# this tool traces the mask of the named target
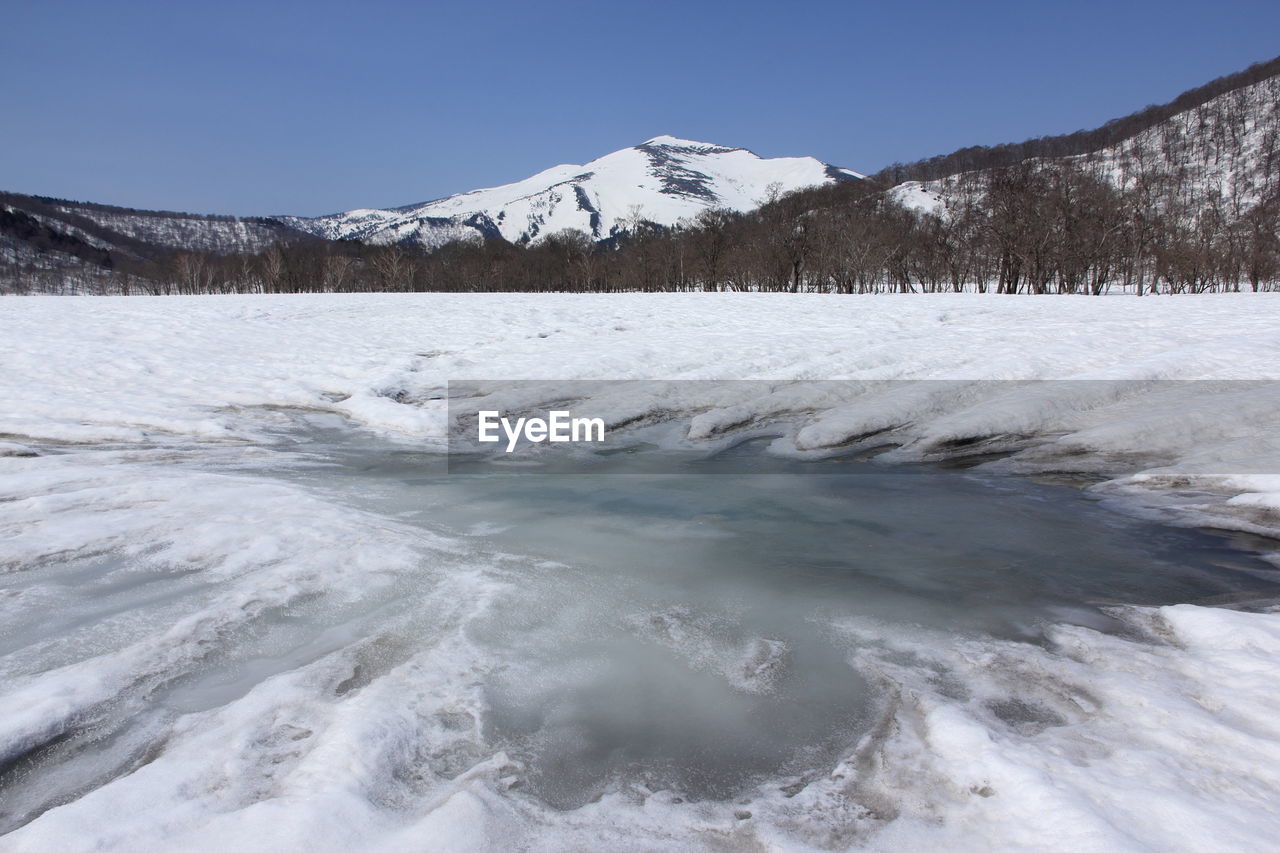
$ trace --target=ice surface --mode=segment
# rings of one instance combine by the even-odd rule
[[[462,804],[480,802],[480,824],[537,846],[649,837],[647,811],[670,807],[664,831],[681,844],[714,844],[707,817],[802,844],[828,833],[872,833],[882,799],[905,811],[921,796],[943,809],[954,773],[981,790],[1006,783],[985,765],[940,766],[967,738],[1009,738],[1022,750],[1054,728],[1095,725],[1106,713],[1087,672],[1062,673],[1061,636],[1109,645],[1134,617],[1111,607],[1275,591],[1275,571],[1206,537],[1121,518],[1061,488],[956,472],[862,465],[860,475],[764,456],[761,442],[728,453],[757,460],[754,474],[727,457],[725,471],[617,479],[486,473],[444,476],[439,458],[311,416],[281,428],[269,454],[87,451],[20,460],[7,540],[5,673],[0,745],[14,766],[1,817],[16,848],[223,846],[253,830],[274,844],[348,848],[387,840],[419,819],[454,833],[477,817]],[[926,743],[881,741],[915,712],[900,705],[903,686],[934,696]],[[877,773],[848,767],[865,739],[911,755]],[[842,803],[835,815],[795,822],[794,800],[821,795]],[[1272,649],[1268,622],[1232,642],[1225,654]],[[920,760],[940,764],[925,788],[895,775]],[[1214,625],[1186,616],[1175,627],[1215,644]]]
[[[852,298],[792,296],[369,296],[282,298],[11,300],[0,320],[0,433],[20,451],[0,457],[0,717],[2,849],[475,849],[920,848],[1261,849],[1280,836],[1276,615],[1223,608],[1257,594],[1270,569],[1207,538],[1111,513],[1275,535],[1274,385],[1279,358],[1275,300],[1265,295],[1146,299]],[[686,412],[655,396],[682,442],[713,443],[772,424],[764,465],[801,465],[879,423],[899,448],[834,489],[927,476],[955,485],[868,503],[791,476],[766,488],[614,489],[601,477],[555,493],[529,479],[498,493],[439,482],[447,381],[523,379],[761,379],[773,389]],[[947,456],[948,441],[978,437],[1009,456],[965,472],[895,473],[891,465]],[[964,551],[940,574],[927,559],[984,521],[1008,540],[983,545],[1008,557],[999,574]],[[1096,501],[1002,475],[1009,472],[1087,476]],[[1084,554],[1089,571],[1031,560],[1043,554]],[[814,379],[862,379],[834,395]],[[611,731],[648,751],[609,749]],[[879,379],[952,380],[884,388]]]

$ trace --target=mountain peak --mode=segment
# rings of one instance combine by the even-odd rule
[[[653,146],[691,148],[708,148],[726,150],[736,150],[729,147],[711,143],[680,138],[669,135],[659,135],[645,141],[636,147]]]
[[[862,177],[810,157],[762,158],[748,150],[660,134],[632,148],[622,149],[582,165],[557,166],[515,183],[472,191],[434,201],[388,210],[363,210],[312,219],[288,218],[290,226],[331,239],[352,238],[375,243],[414,242],[431,248],[461,239],[500,238],[516,244],[534,242],[563,229],[580,230],[601,241],[635,225],[637,219],[667,227],[714,207],[746,212],[759,206],[778,188],[785,192]]]

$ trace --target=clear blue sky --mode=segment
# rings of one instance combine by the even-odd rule
[[[0,0],[0,189],[133,206],[237,214],[318,214],[357,207],[401,205],[515,180],[562,162],[579,163],[662,133],[754,149],[763,156],[810,155],[864,172],[971,144],[992,144],[1090,127],[1280,53],[1280,3],[1275,0],[1056,2],[598,2],[318,2]]]

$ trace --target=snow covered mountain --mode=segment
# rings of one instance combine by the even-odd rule
[[[416,242],[429,247],[474,236],[501,237],[513,243],[534,242],[562,229],[577,229],[604,240],[638,219],[667,227],[714,206],[743,211],[761,205],[770,195],[818,185],[863,179],[864,175],[807,157],[763,159],[751,151],[660,135],[634,147],[617,151],[582,165],[559,165],[516,183],[474,191],[396,209],[361,209],[317,218],[281,217],[285,225],[330,239],[354,239],[374,243]]]

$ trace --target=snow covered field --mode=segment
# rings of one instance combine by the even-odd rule
[[[526,793],[524,764],[491,737],[485,689],[502,667],[485,654],[484,629],[546,565],[523,553],[476,546],[476,532],[452,528],[447,511],[419,522],[309,479],[292,424],[299,411],[365,429],[392,448],[441,451],[449,428],[444,393],[448,380],[743,379],[771,381],[768,395],[729,396],[711,410],[672,392],[650,402],[696,444],[751,431],[764,420],[792,423],[772,451],[799,456],[887,440],[900,447],[877,459],[905,463],[976,451],[992,454],[980,471],[1088,478],[1090,494],[1123,513],[1267,536],[1280,532],[1280,301],[1270,294],[1143,298],[937,296],[431,294],[270,297],[7,299],[0,308],[0,684],[1,850],[176,849],[756,849],[1265,849],[1280,838],[1280,614],[1190,605],[1115,610],[1127,631],[1105,633],[1069,620],[1045,627],[1043,642],[939,634],[886,620],[848,619],[822,628],[846,651],[851,674],[877,686],[877,722],[833,763],[766,782],[730,801],[691,801],[634,783],[568,810]],[[667,640],[705,639],[698,667],[725,673],[740,693],[742,648],[664,615]],[[749,642],[747,660],[770,666],[768,637]]]

